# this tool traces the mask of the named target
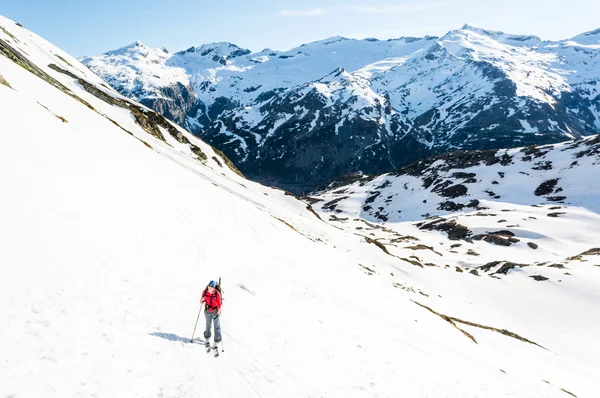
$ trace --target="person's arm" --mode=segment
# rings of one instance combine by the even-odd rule
[[[204,290],[202,294],[202,296],[200,302],[203,303],[205,302],[206,298],[206,290]]]
[[[217,293],[217,315],[220,315],[221,311],[221,306],[222,302],[221,295],[218,291]]]

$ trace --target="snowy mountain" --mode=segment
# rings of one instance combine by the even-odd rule
[[[584,139],[558,144],[499,150],[475,151],[458,151],[428,158],[386,174],[375,177],[355,174],[330,183],[324,190],[311,197],[312,201],[327,202],[316,207],[337,213],[351,214],[372,221],[395,222],[437,218],[470,209],[484,210],[485,205],[478,199],[484,198],[488,201],[503,202],[525,205],[540,205],[561,208],[568,206],[584,207],[595,212],[600,212],[600,184],[588,182],[589,176],[594,174],[600,165],[600,136],[596,135]]]
[[[434,221],[415,218],[379,220],[368,214],[350,218],[353,201],[340,199],[340,208],[329,209],[318,199],[328,199],[335,191],[305,201],[244,179],[226,157],[187,131],[109,87],[75,59],[13,21],[0,16],[0,179],[3,191],[0,204],[0,396],[53,397],[78,396],[299,397],[332,396],[355,397],[566,397],[593,398],[600,391],[597,336],[600,332],[600,295],[598,181],[585,176],[597,174],[597,138],[531,150],[531,164],[520,151],[500,152],[474,152],[475,184],[455,175],[447,158],[417,164],[430,178],[460,180],[481,209],[466,208],[443,217],[458,217],[471,233],[462,240],[427,225]],[[192,341],[201,292],[208,280],[223,277],[225,297],[221,324],[225,351],[218,359],[204,353],[201,319]],[[378,179],[414,179],[409,191],[395,184],[400,193],[387,204],[404,215],[423,211],[407,207],[418,200],[431,202],[430,212],[443,198],[421,186],[408,167],[403,174]],[[494,192],[507,202],[479,197],[492,172],[506,171]],[[486,234],[511,242],[507,247],[475,237],[497,225],[514,233]],[[521,175],[517,170],[531,174],[520,194],[502,185]],[[225,45],[212,54],[229,58],[238,51]],[[347,73],[341,70],[327,79],[332,83]],[[359,187],[349,186],[348,190],[360,201]],[[492,212],[507,218],[505,226]],[[450,198],[458,205],[468,198]]]
[[[229,43],[210,44],[169,55],[161,49],[150,49],[139,43],[82,61],[124,95],[138,100],[162,113],[222,150],[252,179],[285,188],[297,193],[309,191],[332,178],[358,171],[370,174],[387,172],[428,156],[459,149],[490,149],[551,143],[600,132],[600,47],[597,30],[558,42],[541,41],[538,37],[505,34],[466,25],[441,37],[410,38],[382,41],[373,39],[357,40],[336,37],[304,45],[286,52],[269,50],[253,53]]]

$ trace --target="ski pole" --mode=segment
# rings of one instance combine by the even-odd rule
[[[190,342],[193,342],[193,337],[194,339],[195,332],[200,315],[202,310],[202,306],[200,306],[200,308],[196,322]]]

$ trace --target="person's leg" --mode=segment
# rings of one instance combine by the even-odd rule
[[[206,311],[204,312],[206,323],[206,327],[204,333],[205,342],[208,346],[208,340],[210,339],[211,335],[211,326],[213,318],[213,313]]]
[[[217,343],[221,341],[222,339],[220,321],[220,315],[216,315],[216,311],[215,313],[214,322],[214,329],[215,335],[214,339],[215,343]]]

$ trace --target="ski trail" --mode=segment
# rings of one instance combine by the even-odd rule
[[[218,358],[214,358],[219,365],[213,367],[213,373],[221,392],[225,392],[225,397],[247,397],[252,398],[279,397],[282,391],[288,391],[286,397],[303,397],[307,394],[299,395],[291,391],[301,391],[302,387],[298,385],[291,375],[283,371],[278,371],[272,367],[265,357],[255,350],[251,352],[247,347],[240,344],[227,333],[228,349]]]

